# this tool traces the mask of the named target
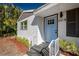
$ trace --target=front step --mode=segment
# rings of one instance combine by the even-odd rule
[[[39,45],[33,45],[35,46],[31,47],[30,51],[27,53],[31,56],[49,56],[49,51],[48,47],[49,43],[43,43]]]
[[[40,53],[31,48],[29,52],[28,53],[29,56],[42,56]]]

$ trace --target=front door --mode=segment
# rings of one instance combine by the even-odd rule
[[[45,18],[45,38],[46,42],[51,42],[51,41],[56,39],[57,37],[57,15],[52,15],[54,16],[49,16]]]

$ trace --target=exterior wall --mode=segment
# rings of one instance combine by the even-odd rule
[[[26,38],[27,39],[31,41],[32,42],[32,46],[36,44],[37,44],[37,45],[42,43],[43,42],[44,42],[43,38],[44,40],[44,35],[43,31],[44,33],[43,28],[44,28],[43,25],[44,25],[42,21],[44,20],[40,17],[33,15],[29,17],[17,22],[17,36]],[[21,22],[24,21],[27,20],[27,30],[21,30]]]
[[[44,35],[44,18],[38,16],[38,18],[39,18],[37,22],[38,24],[38,30],[37,28],[38,32],[38,43],[36,44],[42,44],[40,43],[45,42]]]
[[[17,22],[18,23],[17,26],[18,27],[17,30],[17,35],[21,37],[24,37],[30,40],[31,42],[32,40],[32,45],[37,44],[37,45],[40,44],[45,41],[44,36],[44,19],[41,17],[35,16],[33,15],[21,21]],[[66,36],[66,11],[63,11],[63,16],[61,19],[58,12],[58,37],[64,39],[65,39],[69,41],[75,41],[79,46],[78,42],[79,44],[79,38],[75,37],[70,37]],[[21,30],[20,27],[20,22],[24,21],[25,20],[29,20],[27,21],[28,23],[27,30]]]
[[[79,47],[79,37],[72,37],[66,36],[66,11],[63,11],[63,17],[61,19],[58,12],[58,37],[64,39],[65,39],[72,42],[72,41],[76,42],[76,43]]]
[[[32,23],[35,17],[35,15],[33,15],[29,17],[24,19],[25,19],[17,22],[17,36],[19,36],[19,37],[23,37],[31,41],[33,41],[32,44],[36,44],[37,43],[37,25],[32,25]],[[21,22],[27,20],[27,30],[21,30]],[[33,40],[34,40],[34,41]]]

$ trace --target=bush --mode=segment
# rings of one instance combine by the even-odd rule
[[[66,46],[69,44],[68,42],[62,39],[60,40],[59,41],[59,45],[62,49],[67,50]]]
[[[76,44],[76,43],[72,41],[73,42],[70,42],[62,39],[60,40],[59,41],[59,45],[62,50],[75,54],[79,55],[79,49]]]
[[[25,38],[20,37],[16,37],[16,40],[29,48],[30,44],[29,45],[29,40]]]

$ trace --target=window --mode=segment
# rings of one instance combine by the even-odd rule
[[[21,23],[21,30],[26,30],[27,28],[27,20],[22,22]]]
[[[54,24],[54,19],[50,20],[48,20],[48,24]]]
[[[67,36],[78,37],[79,37],[79,8],[78,8],[76,9],[75,9],[67,11],[67,30],[66,28],[67,34],[66,32]]]

